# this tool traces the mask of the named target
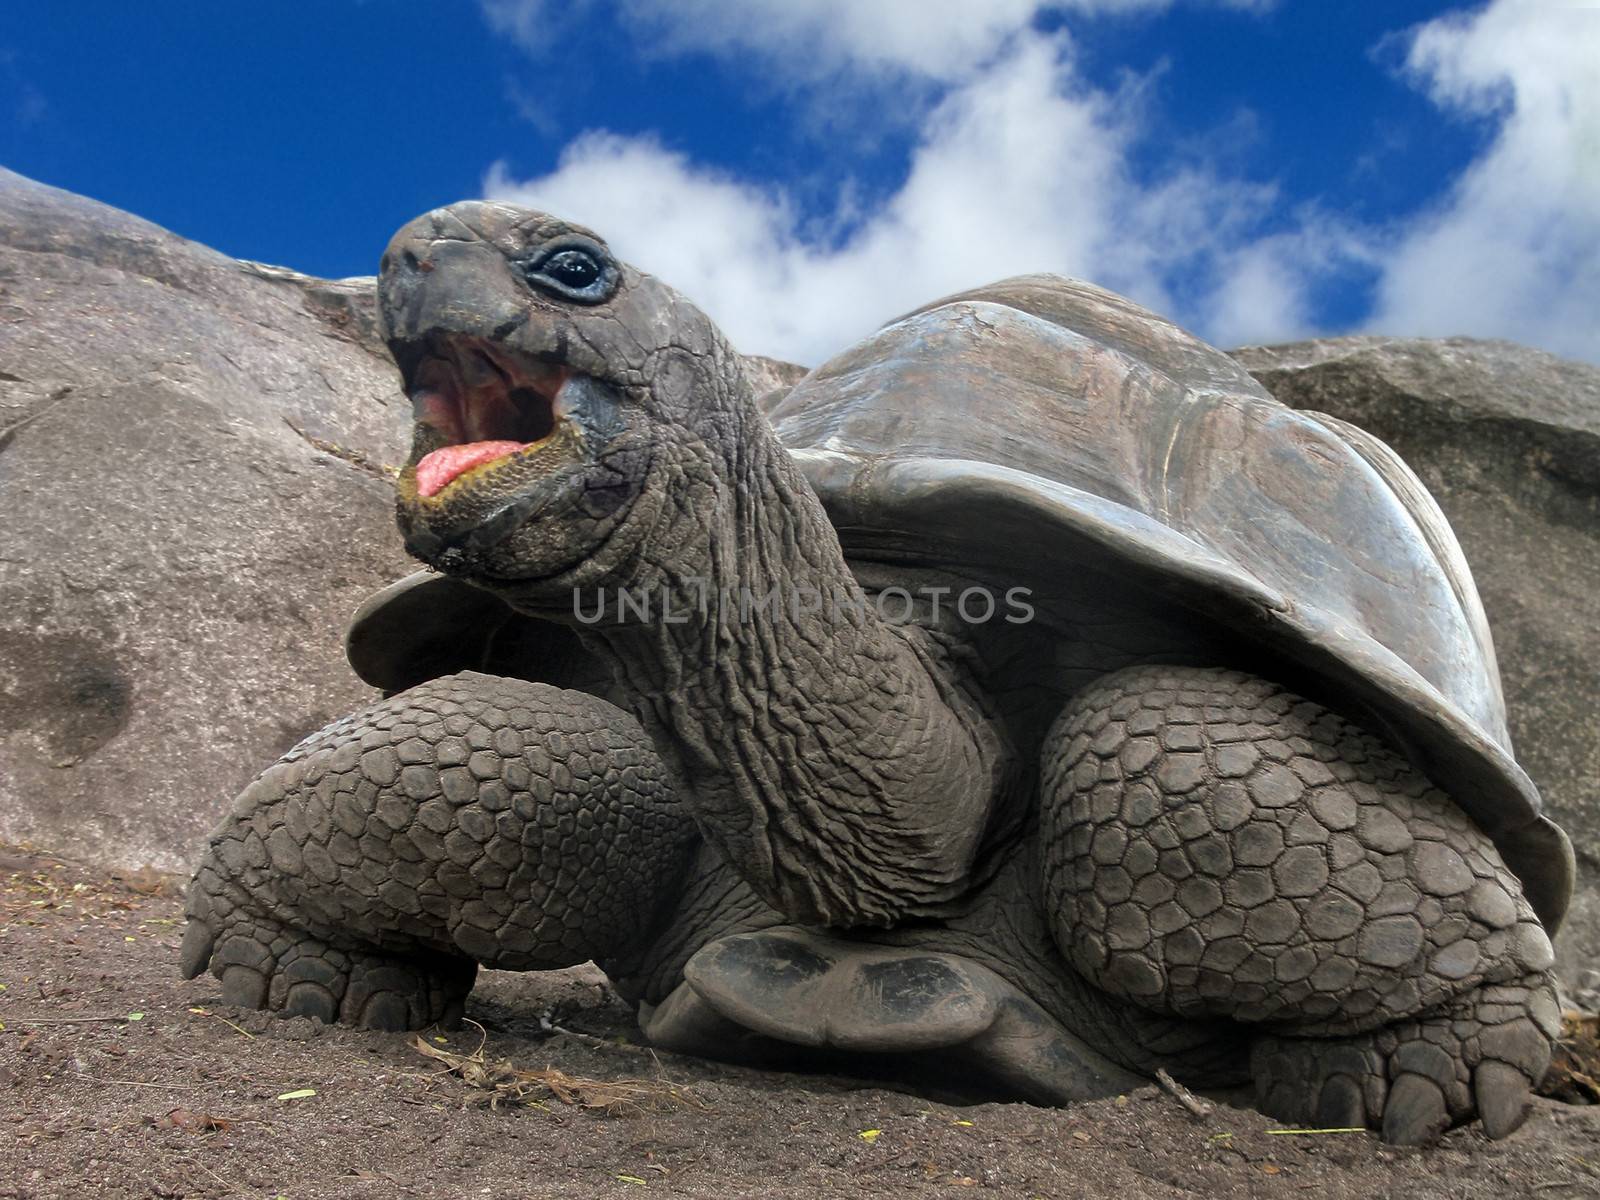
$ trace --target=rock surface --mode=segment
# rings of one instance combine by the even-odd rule
[[[0,743],[0,839],[34,843],[103,863],[181,868],[237,789],[303,734],[372,697],[344,665],[339,637],[348,614],[368,591],[408,569],[393,524],[391,491],[380,464],[401,462],[410,415],[395,374],[376,341],[370,281],[327,282],[233,260],[109,207],[0,171]]]
[[[767,397],[770,404],[770,393],[780,390],[786,392],[808,372],[808,368],[792,363],[763,356],[747,355],[743,359],[746,372],[758,397]]]
[[[1550,812],[1574,840],[1579,860],[1579,890],[1556,948],[1569,987],[1583,970],[1600,966],[1600,369],[1513,344],[1469,339],[1422,340],[1359,337],[1240,349],[1234,354],[1269,390],[1293,407],[1326,411],[1369,430],[1395,447],[1435,495],[1460,539],[1482,596],[1496,643],[1517,756],[1540,788]]]

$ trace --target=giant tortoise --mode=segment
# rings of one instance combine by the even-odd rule
[[[469,202],[430,212],[399,231],[381,261],[380,320],[416,411],[414,450],[398,481],[398,519],[409,551],[431,567],[371,599],[348,632],[353,667],[388,697],[304,740],[245,790],[206,848],[189,895],[183,971],[218,975],[226,1001],[390,1030],[458,1019],[479,964],[521,971],[598,961],[655,1045],[760,1063],[817,1062],[967,1081],[991,1094],[1060,1103],[1119,1092],[1162,1069],[1199,1087],[1251,1084],[1269,1113],[1417,1143],[1476,1115],[1492,1137],[1519,1126],[1558,1027],[1549,938],[1571,891],[1572,853],[1511,752],[1492,642],[1459,545],[1427,492],[1388,447],[1345,422],[1279,405],[1229,358],[1126,299],[1058,276],[1023,276],[943,299],[893,322],[784,390],[757,397],[743,361],[704,314],[579,225],[502,204]]]

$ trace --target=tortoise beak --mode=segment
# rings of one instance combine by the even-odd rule
[[[617,394],[606,384],[563,366],[527,358],[502,346],[488,346],[473,338],[439,342],[434,354],[419,358],[413,378],[407,380],[415,417],[412,454],[396,483],[408,552],[441,566],[452,552],[482,551],[500,542],[546,507],[577,468],[593,463],[608,443],[625,429]]]
[[[514,226],[521,212],[491,203],[467,202],[425,214],[399,230],[384,253],[378,281],[379,324],[413,407],[413,448],[397,482],[399,520],[409,553],[447,571],[499,543],[543,511],[625,428],[619,393],[605,383],[573,368],[567,361],[567,321],[559,306],[532,296],[512,257],[520,240]]]
[[[528,296],[499,243],[512,216],[496,204],[466,203],[432,211],[410,221],[395,234],[382,256],[377,286],[378,314],[382,333],[401,372],[408,373],[415,364],[413,359],[425,351],[431,335],[447,332],[498,341],[528,320]]]

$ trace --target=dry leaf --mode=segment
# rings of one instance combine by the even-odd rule
[[[492,1109],[503,1103],[536,1104],[551,1096],[562,1104],[605,1112],[612,1117],[679,1107],[705,1107],[691,1092],[668,1082],[632,1079],[598,1080],[571,1076],[556,1069],[526,1070],[515,1067],[509,1060],[486,1060],[483,1044],[470,1056],[448,1051],[429,1044],[420,1036],[413,1036],[412,1048],[444,1065],[468,1085],[487,1093],[487,1102]]]
[[[1563,1013],[1563,1025],[1550,1068],[1538,1090],[1541,1094],[1569,1103],[1600,1104],[1600,1015],[1569,1010]]]
[[[180,1107],[172,1109],[162,1117],[153,1121],[153,1125],[158,1128],[168,1128],[197,1133],[227,1131],[233,1128],[233,1120],[208,1114],[198,1114]]]

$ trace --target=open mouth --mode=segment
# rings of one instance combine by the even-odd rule
[[[563,366],[541,363],[474,339],[435,343],[410,372],[409,389],[416,423],[415,486],[419,498],[434,498],[464,476],[534,457],[569,427],[560,392],[572,373]]]

